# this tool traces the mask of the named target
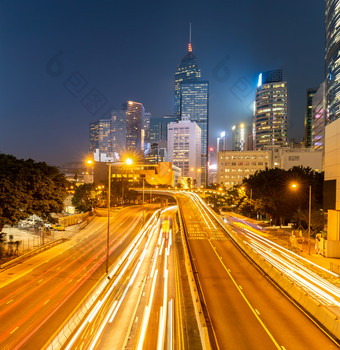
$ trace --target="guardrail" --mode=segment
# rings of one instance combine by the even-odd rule
[[[50,248],[67,240],[66,238],[62,238],[48,243],[44,245],[29,252],[24,254],[5,263],[0,265],[0,269],[1,269],[17,264],[26,259],[41,252]]]

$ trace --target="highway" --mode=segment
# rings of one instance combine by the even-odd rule
[[[187,237],[194,261],[196,271],[200,282],[212,327],[211,339],[213,348],[226,349],[334,349],[338,347],[325,333],[292,302],[278,290],[266,276],[254,266],[242,252],[238,249],[213,217],[207,207],[197,195],[184,192],[176,194],[178,205],[185,223]]]
[[[101,278],[105,273],[107,217],[96,217],[85,229],[72,237],[67,241],[38,255],[19,265],[1,272],[0,277],[0,320],[1,324],[0,337],[0,349],[41,349],[48,340],[88,292]],[[141,226],[142,209],[138,206],[121,210],[112,214],[110,237],[110,265],[119,257],[122,252],[130,243]]]
[[[181,328],[179,314],[180,314],[178,300],[181,296],[178,291],[179,281],[176,276],[175,257],[172,246],[173,218],[177,207],[172,207],[155,213],[127,248],[121,265],[112,278],[112,282],[99,297],[92,309],[88,312],[80,326],[71,336],[65,349],[162,349],[168,347],[172,350],[175,343],[181,342]]]

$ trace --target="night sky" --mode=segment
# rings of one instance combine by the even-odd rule
[[[21,158],[29,158],[55,165],[70,161],[81,161],[88,151],[88,123],[97,120],[112,108],[119,108],[125,100],[141,101],[154,118],[174,113],[174,71],[186,53],[189,36],[189,23],[192,22],[192,45],[204,78],[210,80],[210,144],[214,146],[219,133],[224,130],[229,131],[235,122],[251,122],[257,76],[261,71],[282,68],[288,84],[289,121],[288,137],[300,140],[304,134],[305,92],[307,88],[320,86],[324,75],[324,1],[317,0],[301,1],[244,0],[234,1],[119,1],[110,0],[54,1],[0,0],[0,89],[1,93],[0,114],[0,151]]]

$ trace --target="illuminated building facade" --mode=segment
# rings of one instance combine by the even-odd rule
[[[313,88],[311,88],[306,90],[306,102],[305,119],[305,123],[304,121],[305,127],[305,147],[311,147],[312,145],[312,127],[313,119],[312,114],[313,102],[313,98],[317,91],[317,89]]]
[[[141,153],[144,149],[144,131],[143,127],[144,119],[144,113],[145,111],[142,103],[132,101],[128,101],[123,104],[123,108],[126,112],[126,148],[127,152],[134,152]]]
[[[225,150],[227,150],[227,139],[226,132],[221,132],[220,137],[217,138],[217,152]]]
[[[115,153],[121,154],[125,151],[126,147],[126,111],[122,110],[112,110],[111,113],[111,132],[112,152],[117,152]]]
[[[188,52],[181,61],[181,63],[179,64],[175,73],[175,115],[177,118],[177,120],[181,120],[181,83],[195,82],[199,80],[201,76],[201,72],[198,66],[198,62],[192,51],[192,46],[190,41],[188,47]]]
[[[248,139],[249,135],[251,132],[251,128],[243,123],[239,123],[241,124],[234,125],[232,129],[232,150],[237,151],[244,151],[248,149],[247,144],[248,146]]]
[[[156,143],[161,140],[166,142],[167,138],[167,125],[172,122],[176,122],[176,117],[172,116],[165,116],[161,118],[151,118],[150,121],[150,143]]]
[[[271,72],[261,73],[259,76],[258,86],[256,90],[255,106],[253,126],[253,139],[254,143],[253,147],[257,150],[269,145],[287,145],[287,83],[282,81],[282,70],[269,71]]]
[[[187,117],[189,117],[191,121],[197,123],[201,130],[201,167],[202,171],[201,175],[203,184],[207,182],[208,142],[208,111],[209,85],[208,81],[201,80],[201,72],[198,66],[197,58],[194,55],[192,51],[191,38],[191,28],[190,31],[190,38],[188,46],[188,52],[179,64],[175,73],[175,115],[178,121],[182,120]]]
[[[322,83],[320,87],[317,91],[313,98],[312,105],[312,136],[311,134],[312,147],[317,150],[324,150],[324,138],[326,118],[327,118],[326,113],[327,112],[326,107],[325,87],[325,83]]]
[[[179,167],[182,171],[182,177],[191,177],[197,186],[200,186],[201,182],[201,131],[197,123],[191,121],[185,118],[184,120],[170,123],[168,126],[168,139],[167,143],[168,147],[168,161],[173,163],[174,166]]]
[[[201,156],[202,180],[204,183],[207,172],[208,139],[208,99],[209,83],[206,81],[199,81],[201,82],[183,83],[181,85],[181,120],[187,118],[191,121],[197,123],[201,130]]]
[[[102,119],[95,122],[90,123],[89,130],[89,151],[94,153],[97,148],[103,152],[112,152],[111,131],[111,124],[110,119]]]
[[[340,117],[340,0],[326,0],[325,13],[325,27],[326,31],[325,40],[326,38],[325,47],[325,60],[326,96],[327,106],[329,110],[328,120],[326,120],[326,124],[330,123]]]

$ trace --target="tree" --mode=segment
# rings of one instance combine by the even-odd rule
[[[98,196],[95,190],[95,188],[94,184],[83,184],[81,185],[76,187],[74,195],[72,199],[72,203],[78,211],[84,212],[93,210],[91,209],[96,206],[98,202]]]
[[[63,208],[63,202],[66,197],[67,193],[66,189],[67,185],[67,181],[64,175],[60,174],[58,169],[50,166],[43,162],[35,163],[32,159],[24,160],[20,160],[10,155],[0,154],[0,233],[5,224],[14,225],[19,221],[27,217],[31,214],[35,214],[40,216],[44,219],[49,219],[51,214],[61,212]]]

